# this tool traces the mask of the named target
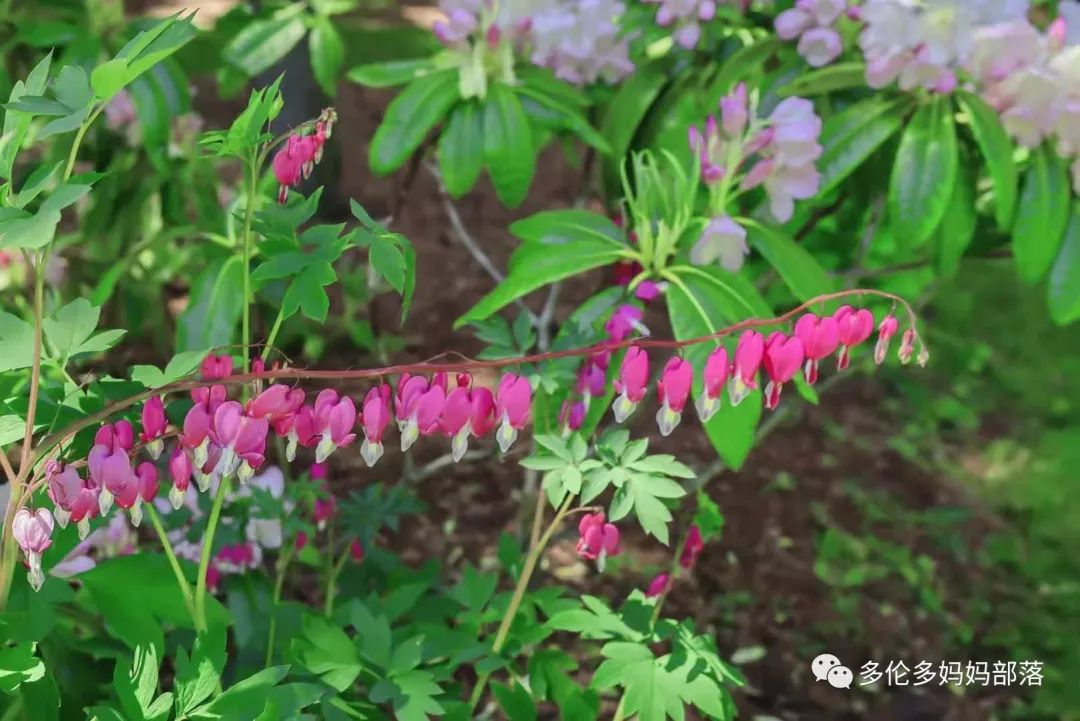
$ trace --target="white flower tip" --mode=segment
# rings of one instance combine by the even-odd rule
[[[320,441],[316,448],[315,459],[317,463],[322,463],[331,455],[336,448],[331,438],[325,435]]]
[[[98,502],[100,515],[105,516],[113,504],[113,495],[107,488],[103,487],[99,494]]]
[[[365,438],[361,445],[361,456],[369,467],[373,467],[383,454],[383,445],[380,443],[371,443]]]
[[[295,459],[298,442],[297,437],[290,437],[287,444],[285,453],[287,461],[292,463]]]
[[[157,439],[146,444],[145,448],[149,456],[154,460],[158,460],[164,448],[163,440]]]
[[[402,452],[408,451],[418,438],[419,434],[418,426],[413,422],[410,421],[401,428],[400,445]]]
[[[59,506],[56,506],[54,511],[53,516],[61,528],[66,528],[70,518],[70,512],[67,511]]]
[[[243,462],[240,466],[237,472],[237,477],[240,483],[245,484],[250,481],[254,474],[254,470],[247,462]]]
[[[85,540],[89,533],[90,529],[89,521],[84,518],[77,523],[78,533],[80,540]]]
[[[456,434],[453,438],[451,444],[452,457],[455,462],[459,462],[467,452],[469,435],[467,431]]]
[[[136,528],[140,526],[143,515],[141,504],[142,503],[136,502],[129,511],[130,518],[132,525]]]
[[[679,424],[681,420],[681,414],[669,408],[666,403],[657,411],[656,418],[661,435],[666,437],[670,435]]]
[[[504,421],[500,426],[496,434],[496,439],[502,453],[506,453],[516,440],[518,433],[510,424]]]
[[[169,493],[169,501],[174,510],[179,510],[183,503],[186,494],[177,487],[173,486]]]
[[[636,404],[628,399],[625,394],[621,394],[615,401],[613,405],[613,412],[616,422],[621,423],[632,414],[636,406]]]

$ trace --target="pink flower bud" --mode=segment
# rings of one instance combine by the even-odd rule
[[[363,546],[358,539],[354,539],[350,545],[350,555],[353,561],[358,564],[362,562],[365,556],[365,552]]]
[[[164,434],[166,427],[166,419],[163,401],[160,396],[154,396],[145,402],[142,409],[142,430],[140,437],[146,448],[149,455],[156,460],[160,455],[163,449],[163,443],[159,438]]]
[[[796,322],[794,333],[802,342],[805,350],[806,362],[804,377],[808,384],[815,384],[818,378],[818,362],[822,359],[835,352],[840,343],[839,336],[839,325],[834,317],[819,318],[813,313],[806,313]]]
[[[647,598],[654,598],[660,596],[667,591],[670,585],[670,575],[666,573],[661,573],[652,579],[648,586],[645,594]]]
[[[314,480],[322,480],[327,478],[328,472],[327,464],[322,463],[313,463],[309,470],[310,477]]]
[[[1068,27],[1066,18],[1060,15],[1050,24],[1047,30],[1047,38],[1052,49],[1059,50],[1065,46],[1068,33]]]
[[[33,512],[25,508],[19,508],[12,521],[11,531],[14,539],[26,556],[29,564],[29,581],[32,588],[36,591],[40,589],[44,581],[44,575],[41,565],[41,554],[50,547],[54,521],[50,512],[42,507]]]
[[[323,484],[320,495],[315,498],[313,506],[313,518],[319,530],[323,530],[326,526],[328,521],[336,515],[338,510],[336,499],[329,487],[325,484]]]
[[[635,298],[645,303],[649,303],[658,298],[662,291],[661,285],[651,280],[645,280],[640,283],[635,290],[634,294]]]
[[[203,380],[217,380],[226,378],[233,374],[233,361],[231,357],[227,355],[208,355],[202,362],[200,366],[200,372]]]
[[[779,14],[776,19],[774,25],[776,33],[781,39],[789,41],[794,39],[813,26],[814,18],[808,13],[797,7],[785,11]]]
[[[805,356],[804,343],[797,337],[789,337],[778,331],[770,335],[766,342],[763,360],[763,364],[766,374],[769,378],[765,391],[765,408],[775,410],[779,401],[783,384],[794,378],[801,368]]]
[[[689,570],[693,567],[704,548],[704,541],[700,530],[697,525],[692,525],[689,530],[687,536],[683,549],[680,555],[679,564],[684,570]]]
[[[193,472],[193,465],[190,457],[181,445],[177,444],[170,457],[168,465],[173,486],[169,494],[170,503],[174,509],[179,509],[183,503],[188,489]]]
[[[517,438],[517,432],[529,422],[532,398],[532,390],[528,380],[509,372],[501,378],[495,397],[495,416],[501,422],[495,438],[504,454]]]
[[[584,421],[586,414],[586,406],[582,401],[572,402],[567,399],[562,406],[559,417],[559,422],[567,435],[580,429]]]
[[[619,377],[614,383],[614,388],[618,395],[613,406],[614,415],[617,422],[621,422],[629,416],[644,397],[647,387],[649,371],[648,354],[638,346],[632,346],[626,352],[620,370]]]
[[[901,363],[905,364],[909,363],[914,352],[914,343],[915,335],[913,327],[905,330],[901,340],[901,345],[898,354]]]
[[[598,567],[602,570],[605,558],[618,555],[621,551],[619,543],[619,530],[613,523],[607,523],[603,511],[591,514],[585,514],[579,524],[579,539],[575,548],[579,556],[586,559],[598,561]]]
[[[667,363],[657,384],[658,399],[661,404],[656,417],[659,428],[662,435],[668,436],[680,422],[682,412],[689,397],[691,387],[693,380],[693,370],[690,363],[684,359],[677,357],[672,357]]]
[[[296,551],[301,551],[306,545],[308,541],[308,537],[307,533],[303,531],[299,531],[296,537],[294,542],[294,546]]]
[[[629,305],[620,305],[605,325],[605,331],[610,341],[617,342],[622,342],[635,330],[642,335],[648,335],[648,330],[641,322],[643,315],[643,311],[635,306]]]
[[[875,348],[874,358],[877,365],[883,363],[887,354],[891,338],[895,335],[898,330],[898,321],[894,315],[888,314],[881,322],[878,327],[878,337]]]
[[[755,163],[742,179],[740,183],[740,189],[746,191],[754,188],[762,184],[772,172],[776,161],[772,158],[766,158]]]
[[[720,345],[711,353],[706,362],[703,375],[703,388],[696,405],[699,417],[703,423],[708,421],[719,408],[721,394],[730,374],[730,365],[729,358],[726,348]]]
[[[733,405],[740,404],[757,386],[757,374],[761,364],[765,346],[764,337],[759,333],[752,330],[746,330],[741,334],[736,347],[729,390],[730,399]]]
[[[748,121],[747,92],[745,83],[740,82],[731,93],[723,97],[720,102],[722,127],[729,138],[735,138],[742,135],[746,127]]]
[[[846,305],[839,308],[833,316],[838,324],[838,335],[841,348],[837,364],[838,370],[843,370],[848,367],[850,359],[850,349],[866,341],[874,331],[874,319],[872,313],[864,308],[856,310]]]

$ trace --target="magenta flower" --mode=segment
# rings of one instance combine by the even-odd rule
[[[263,418],[276,429],[280,427],[284,428],[286,434],[289,421],[295,416],[303,404],[305,397],[304,391],[298,388],[292,388],[283,384],[272,384],[254,398],[249,401],[246,408],[246,414],[253,418]]]
[[[98,500],[100,513],[104,515],[111,507],[116,496],[122,494],[125,498],[129,495],[128,486],[137,486],[137,479],[132,470],[127,452],[121,449],[113,450],[107,445],[100,444],[94,446],[88,454],[87,464],[90,477],[99,489]]]
[[[495,416],[500,425],[496,433],[496,439],[502,452],[506,453],[517,438],[518,432],[529,422],[532,398],[532,389],[527,379],[509,372],[501,378],[495,396]]]
[[[130,422],[126,420],[120,420],[113,424],[105,424],[100,427],[95,436],[95,445],[105,445],[111,450],[130,450],[134,444],[134,431]]]
[[[44,581],[44,574],[41,567],[41,554],[50,547],[54,523],[52,515],[46,508],[40,508],[33,512],[26,508],[21,508],[16,513],[12,521],[11,529],[13,537],[26,556],[30,567],[29,576],[30,585],[35,591],[39,590]]]
[[[364,433],[364,439],[361,445],[361,455],[369,467],[373,466],[383,454],[382,438],[386,428],[390,424],[392,416],[390,401],[392,393],[390,386],[385,383],[369,390],[363,403],[361,416]]]
[[[46,476],[48,480],[47,492],[55,507],[54,516],[61,528],[65,528],[71,515],[71,510],[84,486],[83,481],[76,470],[70,467],[64,468],[57,462],[51,460],[46,468]]]
[[[765,407],[770,410],[777,408],[783,385],[793,379],[798,373],[805,357],[805,348],[802,340],[794,336],[789,337],[778,331],[771,334],[766,342],[763,360],[764,369],[769,379],[765,389]]]
[[[653,598],[658,597],[667,591],[670,585],[671,579],[669,573],[661,573],[652,579],[647,588],[645,594],[647,598]]]
[[[692,525],[689,530],[680,556],[679,563],[683,569],[689,570],[693,567],[704,548],[704,541],[701,532],[697,525]]]
[[[621,551],[619,542],[620,536],[618,529],[614,524],[606,522],[605,515],[602,511],[583,516],[579,524],[579,538],[576,545],[577,552],[580,557],[590,560],[596,560],[598,568],[602,571],[606,558],[618,555]]]
[[[286,438],[286,459],[291,463],[295,458],[297,446],[310,447],[317,442],[317,437],[315,432],[313,411],[311,405],[302,405],[293,416],[284,419],[275,427],[275,431]]]
[[[395,415],[401,436],[401,450],[406,451],[413,445],[421,433],[428,434],[437,430],[446,399],[445,377],[429,380],[421,376],[411,376],[406,373],[399,378],[395,400]]]
[[[193,471],[193,466],[190,456],[181,445],[177,443],[170,457],[168,463],[170,474],[173,484],[169,494],[170,503],[174,509],[179,509],[183,503],[189,486]]]
[[[643,316],[643,311],[635,306],[629,305],[620,305],[605,325],[605,331],[610,341],[621,342],[630,335],[631,331],[636,331],[641,335],[645,336],[649,334],[648,328],[641,323]]]
[[[578,375],[575,391],[583,396],[586,402],[593,397],[603,396],[606,386],[606,370],[594,360],[595,356],[590,356],[583,364]]]
[[[459,386],[451,391],[446,397],[442,415],[439,422],[442,433],[451,438],[451,448],[453,460],[458,461],[463,457],[467,449],[472,413],[472,399],[468,387]]]
[[[732,405],[737,405],[749,395],[751,391],[758,387],[757,374],[761,364],[765,346],[764,337],[759,333],[752,330],[746,330],[741,335],[737,343],[729,388],[729,394]]]
[[[227,355],[208,355],[202,362],[200,366],[200,372],[203,380],[217,380],[226,378],[233,374],[233,361],[231,357]]]
[[[296,551],[301,551],[306,545],[308,541],[308,534],[304,531],[299,531],[295,537],[294,546]]]
[[[129,509],[129,513],[133,527],[138,527],[142,522],[142,503],[152,503],[158,494],[159,488],[157,468],[151,462],[142,462],[135,471],[137,482],[134,487],[134,498],[127,497],[130,493],[130,487],[124,498],[117,496],[117,504],[121,507]]]
[[[794,326],[794,335],[800,339],[804,347],[806,361],[804,376],[806,382],[812,385],[817,382],[819,361],[836,351],[840,343],[839,332],[839,325],[835,317],[829,317],[819,318],[815,313],[808,313],[801,316]]]
[[[679,357],[672,357],[666,364],[657,385],[658,399],[662,405],[655,416],[662,436],[668,436],[680,422],[682,413],[689,396],[693,380],[693,368],[689,362]]]
[[[856,310],[845,304],[839,308],[833,316],[838,324],[838,335],[841,348],[837,363],[837,370],[843,370],[848,367],[850,358],[850,349],[866,341],[874,331],[874,319],[872,313],[864,308]]]
[[[265,418],[252,418],[244,414],[242,405],[235,401],[229,401],[222,404],[215,413],[211,430],[211,438],[222,450],[221,456],[214,470],[224,476],[236,474],[239,481],[245,484],[254,474],[254,470],[260,467],[264,461],[266,439],[269,429],[269,425]]]
[[[664,285],[651,280],[643,280],[637,287],[634,292],[634,297],[645,303],[649,303],[659,297],[664,289]]]
[[[720,406],[720,398],[724,387],[728,380],[730,372],[729,356],[725,347],[720,345],[711,353],[706,362],[703,375],[703,387],[696,404],[697,410],[702,423],[707,422],[716,412]]]
[[[160,396],[154,396],[145,402],[142,409],[142,431],[139,436],[149,455],[155,460],[161,455],[164,445],[160,437],[164,434],[167,424],[163,401]]]
[[[568,399],[563,405],[560,411],[559,422],[564,430],[563,435],[568,436],[572,433],[580,429],[584,422],[586,415],[587,408],[584,402],[580,401],[573,402]]]
[[[878,327],[878,338],[875,347],[874,359],[877,364],[883,363],[887,354],[891,339],[898,331],[899,325],[895,316],[890,313],[881,322]]]
[[[613,410],[616,421],[621,423],[629,416],[644,397],[647,388],[649,371],[649,365],[647,353],[638,346],[631,346],[626,352],[620,370],[619,377],[614,383],[614,389],[619,394],[614,403]]]
[[[283,204],[287,201],[289,187],[298,185],[303,177],[306,153],[301,137],[296,135],[291,135],[284,146],[276,152],[272,161],[272,167],[275,178],[279,186],[278,203]]]
[[[314,435],[320,438],[316,447],[315,460],[321,464],[335,449],[352,444],[356,434],[352,432],[357,420],[357,413],[352,399],[348,397],[340,397],[334,389],[325,389],[317,396],[312,413]]]

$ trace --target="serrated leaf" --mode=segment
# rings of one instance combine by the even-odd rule
[[[353,641],[338,627],[319,617],[307,615],[302,620],[302,636],[294,640],[293,651],[298,661],[310,672],[317,675],[327,684],[339,691],[343,691],[350,688],[362,669]]]
[[[34,327],[30,324],[14,315],[0,311],[0,372],[30,368],[33,364]]]

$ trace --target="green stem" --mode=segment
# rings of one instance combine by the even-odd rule
[[[274,346],[276,338],[284,319],[283,310],[283,306],[280,307],[270,332],[268,336],[260,356],[264,363],[267,359]]]
[[[156,508],[152,503],[145,503],[145,507],[147,515],[161,543],[164,552],[174,573],[187,609],[192,621],[196,622],[195,608],[191,588],[183,573]]]
[[[251,336],[250,321],[252,300],[251,296],[250,269],[252,250],[252,226],[256,203],[258,199],[258,165],[252,167],[248,180],[244,225],[242,232],[243,260],[243,294],[244,300],[242,318],[242,339],[244,359],[243,367],[246,372],[250,370],[250,350]]]
[[[65,167],[63,179],[65,181],[69,179],[73,173],[78,151],[87,131],[94,121],[106,107],[102,104],[96,107],[78,129],[74,138]]]
[[[213,503],[204,535],[194,600],[196,630],[201,633],[208,631],[208,626],[206,614],[207,574],[213,553],[213,543],[216,530],[220,517],[225,497],[228,491],[229,483],[228,477],[222,477],[216,494]]]
[[[295,550],[295,544],[290,544],[279,557],[272,600],[271,614],[269,624],[265,665],[268,669],[272,664],[276,632],[278,605],[279,607],[286,572]]]
[[[349,557],[350,553],[349,547],[345,547],[340,558],[336,562],[332,564],[328,570],[327,587],[324,604],[324,614],[328,619],[333,614],[336,597],[336,588],[337,580]]]
[[[569,509],[575,497],[571,495],[566,499],[537,543],[532,545],[527,556],[510,601],[496,634],[492,649],[495,654],[499,653],[506,641],[514,619],[519,608],[542,552]],[[475,709],[483,694],[490,673],[483,673],[479,677],[469,700],[470,708]]]
[[[625,697],[621,697],[613,717],[613,721],[621,721],[625,716],[624,705],[625,707]]]

